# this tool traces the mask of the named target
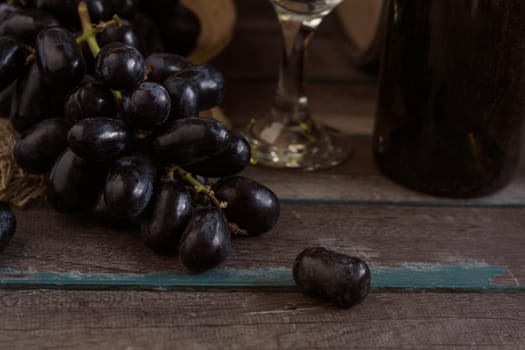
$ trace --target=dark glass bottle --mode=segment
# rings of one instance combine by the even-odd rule
[[[374,151],[376,162],[383,173],[405,186],[430,194],[453,197],[471,197],[487,194],[501,188],[509,182],[517,165],[525,116],[525,0],[389,0],[388,28],[382,60],[379,97],[374,134]]]

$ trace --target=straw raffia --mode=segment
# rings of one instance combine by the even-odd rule
[[[45,193],[45,177],[43,176],[29,174],[20,169],[16,164],[13,157],[13,150],[18,136],[16,132],[12,127],[9,120],[4,118],[0,118],[0,200],[11,204],[18,207],[24,207],[33,200],[38,199],[43,197]]]

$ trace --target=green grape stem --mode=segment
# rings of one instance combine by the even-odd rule
[[[227,208],[227,202],[221,201],[216,197],[213,191],[210,186],[202,184],[195,178],[194,178],[192,174],[186,171],[178,166],[174,166],[169,168],[170,175],[174,175],[176,172],[184,181],[193,186],[193,189],[198,193],[203,193],[208,196],[212,203],[219,208],[223,209]]]
[[[100,51],[100,47],[96,39],[96,34],[102,31],[108,26],[113,25],[120,26],[122,22],[119,17],[115,15],[111,21],[105,22],[101,22],[98,26],[93,27],[87,5],[84,1],[80,1],[78,5],[78,12],[80,19],[83,31],[82,35],[77,39],[77,43],[81,43],[86,42],[94,58]],[[122,100],[122,95],[120,91],[111,90],[116,100],[117,104],[121,105],[120,104]]]
[[[101,22],[95,26],[90,25],[88,30],[87,26],[83,31],[82,35],[76,38],[77,44],[81,44],[88,41],[90,38],[94,38],[98,33],[100,33],[110,26],[114,26],[118,27],[122,26],[122,22],[120,18],[116,14],[111,21]],[[97,43],[96,43],[95,51],[101,51]]]

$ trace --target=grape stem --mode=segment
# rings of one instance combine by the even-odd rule
[[[216,197],[213,191],[210,186],[202,184],[195,178],[194,178],[192,174],[186,171],[178,166],[174,166],[167,169],[172,178],[175,172],[186,182],[193,186],[193,189],[198,193],[203,193],[209,197],[212,203],[220,209],[224,209],[228,206],[227,202],[221,201]]]
[[[100,33],[110,26],[114,26],[118,27],[122,26],[122,22],[120,18],[116,15],[114,15],[112,20],[104,22],[101,22],[95,26],[90,25],[89,29],[83,31],[82,35],[76,38],[77,44],[81,44],[88,41],[88,39],[93,38],[99,33]],[[100,51],[100,48],[97,49]],[[98,47],[98,42],[97,45]]]
[[[239,227],[238,225],[234,223],[229,223],[230,231],[233,235],[242,236],[249,236],[247,232]]]
[[[95,58],[100,51],[100,47],[96,39],[96,34],[98,30],[102,31],[105,27],[103,22],[97,26],[93,27],[90,16],[88,8],[84,1],[80,1],[78,5],[78,12],[83,30],[83,34],[78,38],[82,38],[82,42],[86,42],[92,54]],[[116,100],[117,104],[121,105],[120,104],[122,100],[122,95],[120,91],[111,90]],[[121,25],[121,22],[118,16],[114,16],[112,20],[105,23],[113,23],[110,25]]]

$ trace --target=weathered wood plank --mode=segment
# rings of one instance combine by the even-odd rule
[[[507,271],[494,282],[501,285],[522,286],[525,279],[525,256],[522,252],[525,242],[522,230],[525,222],[524,209],[471,208],[425,207],[337,205],[315,205],[283,204],[280,222],[273,231],[260,237],[234,240],[231,252],[222,268],[241,269],[272,268],[291,268],[294,259],[301,250],[307,247],[320,245],[364,258],[373,266],[400,267],[407,263],[455,265],[470,264],[485,264],[502,267]],[[110,230],[87,219],[66,217],[53,212],[46,208],[37,207],[26,211],[17,211],[19,226],[17,235],[0,257],[0,267],[21,271],[46,272],[125,273],[184,272],[176,257],[165,257],[156,255],[149,250],[133,232]]]
[[[338,310],[332,306],[293,292],[252,291],[240,293],[234,291],[136,292],[112,292],[2,291],[0,295],[1,308],[0,329],[1,347],[7,349],[38,349],[42,348],[65,349],[78,348],[161,349],[170,348],[193,349],[346,349],[350,348],[369,349],[441,349],[445,348],[470,349],[474,348],[520,349],[525,345],[525,294],[497,294],[373,293],[361,304],[350,310]]]
[[[287,268],[262,268],[240,269],[225,268],[215,269],[199,274],[193,274],[185,272],[155,272],[139,274],[135,273],[103,274],[105,273],[57,272],[19,271],[11,269],[0,269],[0,287],[7,289],[30,289],[47,288],[51,289],[104,290],[162,290],[182,288],[271,288],[288,289],[296,287],[292,274],[292,270]],[[506,267],[485,264],[449,265],[407,264],[400,267],[373,267],[371,288],[384,291],[388,290],[478,292],[525,292],[525,285],[502,285],[494,282],[507,273]]]

